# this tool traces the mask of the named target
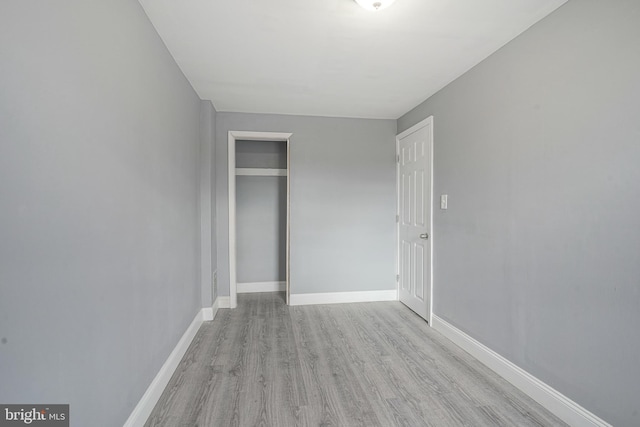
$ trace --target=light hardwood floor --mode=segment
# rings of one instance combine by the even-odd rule
[[[214,322],[204,322],[145,426],[272,426],[277,427],[298,426],[565,426],[560,420],[463,351],[434,331],[420,318],[398,302],[369,303],[287,307],[281,293],[238,294],[238,308],[219,310]]]

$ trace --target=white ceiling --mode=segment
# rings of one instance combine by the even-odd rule
[[[211,100],[218,111],[268,113],[375,118],[397,118],[445,86],[562,4],[567,0],[398,0],[387,9],[376,12],[366,11],[351,0],[139,0],[176,61],[201,98]]]

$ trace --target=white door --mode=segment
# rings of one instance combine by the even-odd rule
[[[397,136],[398,158],[398,266],[399,300],[431,324],[431,258],[432,171],[433,118],[430,117]]]

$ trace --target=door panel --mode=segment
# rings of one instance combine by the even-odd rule
[[[403,225],[410,225],[412,221],[411,214],[412,209],[411,208],[411,176],[406,174],[402,176],[402,186],[403,202],[402,204],[403,208],[402,215],[403,221]]]
[[[409,292],[411,288],[410,284],[411,278],[411,266],[410,262],[411,256],[411,246],[409,242],[403,241],[402,244],[402,248],[401,259],[403,260],[401,272],[400,276],[400,280],[401,286],[404,291]]]
[[[398,242],[399,300],[430,322],[431,308],[431,226],[432,204],[431,183],[432,171],[432,117],[397,136],[400,163],[398,167],[399,191],[398,209],[399,207]]]
[[[425,180],[425,173],[421,170],[414,171],[415,183],[415,226],[426,226],[424,195],[425,187],[424,178]]]
[[[425,262],[424,264],[425,254],[424,245],[416,244],[415,249],[415,297],[419,299],[420,301],[424,301],[424,285],[425,277],[424,273],[425,269]]]

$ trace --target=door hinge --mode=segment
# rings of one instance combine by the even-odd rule
[[[399,219],[400,219],[399,215],[396,215],[396,223],[399,223]]]
[[[399,163],[400,163],[400,155],[396,155],[396,162]]]
[[[397,276],[396,274],[396,281],[399,282],[400,278],[400,277],[399,273]]]

